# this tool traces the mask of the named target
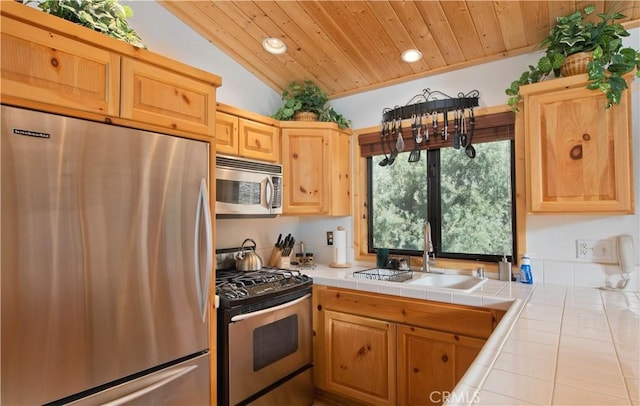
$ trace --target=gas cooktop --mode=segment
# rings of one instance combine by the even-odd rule
[[[221,309],[267,302],[310,288],[313,282],[312,278],[296,270],[265,268],[255,271],[239,271],[235,269],[235,257],[243,248],[228,248],[216,250],[216,295],[220,296]]]
[[[294,270],[281,270],[264,268],[258,271],[245,271],[227,270],[217,271],[216,276],[216,294],[230,302],[256,297],[266,296],[272,293],[282,292],[283,293],[295,287],[309,285],[312,283],[312,279],[306,275]]]

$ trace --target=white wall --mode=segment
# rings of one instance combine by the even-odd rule
[[[187,27],[154,1],[128,2],[135,14],[131,21],[133,26],[140,34],[149,49],[219,75],[223,78],[223,85],[217,93],[220,102],[266,115],[272,114],[280,106],[280,96],[250,73]],[[527,220],[527,251],[532,254],[534,273],[537,281],[547,281],[588,286],[600,286],[615,269],[610,265],[591,264],[576,260],[576,239],[608,239],[620,234],[630,234],[634,239],[636,264],[640,261],[640,208],[635,215],[619,216],[528,215]],[[331,101],[332,105],[352,122],[354,129],[378,125],[383,108],[406,104],[413,96],[428,88],[452,95],[473,90],[479,90],[481,106],[505,105],[507,97],[503,90],[531,64],[537,62],[540,53],[505,59],[338,99]],[[239,246],[245,237],[255,238],[261,251],[269,252],[279,233],[293,231],[298,240],[304,240],[309,251],[314,250],[319,261],[330,262],[332,249],[325,244],[325,232],[340,225],[346,228],[348,241],[353,241],[351,217],[333,219],[321,217],[283,217],[278,219],[262,220],[221,220],[217,222],[218,247]],[[634,184],[637,204],[640,204],[640,91],[640,78],[633,81],[633,128]],[[633,29],[624,43],[640,49],[640,29]],[[640,288],[636,271],[632,285],[635,291]],[[347,257],[350,262],[354,259],[352,246]]]

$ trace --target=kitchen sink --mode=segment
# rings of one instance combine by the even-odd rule
[[[476,289],[486,282],[488,278],[479,278],[474,276],[453,274],[433,274],[425,273],[418,277],[408,281],[405,283],[412,285],[444,289],[451,289],[463,292],[470,292]]]

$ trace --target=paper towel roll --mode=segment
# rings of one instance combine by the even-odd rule
[[[338,229],[333,232],[334,236],[334,253],[333,262],[329,265],[332,267],[348,267],[349,265],[346,261],[346,249],[347,251],[346,231],[342,227],[338,227]]]

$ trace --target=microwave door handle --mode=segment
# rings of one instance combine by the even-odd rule
[[[266,178],[265,189],[265,194],[266,198],[267,208],[271,211],[274,198],[275,198],[275,191],[273,183],[273,182],[270,175]]]
[[[277,306],[268,308],[244,314],[236,315],[231,318],[231,322],[237,322],[251,318],[257,316],[291,307],[311,297],[310,293],[299,298]]]

